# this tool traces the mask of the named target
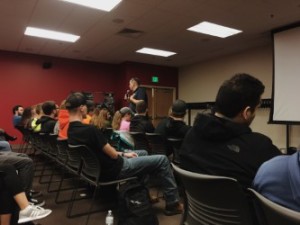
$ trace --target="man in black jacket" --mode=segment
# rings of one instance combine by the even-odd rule
[[[154,131],[154,127],[152,123],[147,114],[147,104],[142,100],[136,104],[136,110],[137,114],[131,119],[130,126],[130,132],[136,132],[149,133],[153,133]]]
[[[185,102],[185,101],[179,99],[175,101],[174,101],[172,105],[169,117],[168,117],[160,122],[157,126],[154,133],[158,133],[162,135],[166,138],[174,138],[183,139],[191,127],[184,122],[184,118],[186,114],[187,106]]]
[[[271,139],[262,134],[253,132],[249,126],[254,119],[256,111],[259,106],[264,89],[264,86],[261,81],[247,74],[237,74],[230,79],[224,82],[217,94],[214,113],[210,115],[198,114],[195,120],[194,125],[190,131],[186,136],[180,151],[181,167],[187,170],[206,174],[232,177],[238,180],[243,187],[250,187],[257,171],[261,164],[273,157],[281,154],[278,148],[272,144]]]
[[[37,120],[36,124],[41,124],[41,133],[48,133],[46,134],[52,133],[54,132],[54,128],[57,121],[56,116],[57,118],[58,110],[58,106],[52,101],[47,101],[42,104],[42,109],[44,114],[41,118]]]

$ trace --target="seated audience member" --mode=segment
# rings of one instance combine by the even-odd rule
[[[154,127],[147,114],[147,107],[146,103],[142,100],[136,103],[136,112],[137,112],[131,120],[130,125],[130,131],[133,132],[152,133],[154,132]]]
[[[125,131],[129,131],[130,123],[133,113],[133,111],[128,107],[124,107],[119,110],[115,112],[112,122],[112,126],[113,130]]]
[[[277,156],[262,164],[257,173],[254,180],[253,185],[254,189],[272,201],[290,209],[300,212],[300,153],[298,150],[297,152],[292,155]]]
[[[23,223],[43,218],[49,215],[52,211],[48,209],[44,209],[30,204],[26,196],[20,179],[17,174],[15,169],[12,165],[6,164],[0,164],[0,200],[1,198],[0,205],[0,225],[10,225],[19,223]],[[19,216],[15,216],[15,213],[19,211],[20,208]]]
[[[17,127],[19,127],[19,126],[25,129],[31,129],[31,124],[33,115],[33,111],[32,107],[26,107],[23,112],[22,117],[21,115],[21,120]]]
[[[164,191],[164,195],[166,202],[165,215],[173,215],[182,213],[184,207],[179,202],[179,197],[176,183],[168,160],[166,156],[161,155],[141,156],[137,157],[136,152],[127,152],[125,153],[116,151],[106,140],[101,130],[92,125],[83,124],[81,121],[87,112],[85,96],[80,93],[74,93],[67,97],[66,107],[69,111],[70,117],[70,123],[68,131],[68,143],[74,145],[86,145],[97,154],[100,160],[102,169],[101,174],[101,180],[110,180],[135,176],[143,177],[147,174],[155,174],[160,177],[162,187]]]
[[[65,101],[67,100],[63,100],[60,106],[60,108],[58,114],[58,119],[56,122],[54,129],[54,134],[58,134],[58,137],[62,139],[66,139],[67,137],[67,132],[69,124],[69,113],[65,106]]]
[[[37,120],[42,116],[42,104],[38,104],[34,106],[33,107],[33,113],[32,118],[31,127],[34,133],[35,132],[40,132],[41,128],[41,124],[36,124]]]
[[[191,127],[184,122],[184,118],[186,114],[187,107],[185,102],[182,100],[176,100],[172,105],[169,117],[161,121],[157,126],[155,130],[155,133],[159,133],[167,138],[176,138],[183,139],[188,131],[189,131]]]
[[[23,109],[22,105],[17,105],[15,106],[14,106],[12,110],[13,114],[13,124],[15,128],[19,123],[20,123],[22,114],[23,114],[24,108]]]
[[[247,74],[237,74],[222,84],[219,90],[216,98],[214,114],[198,114],[195,120],[194,125],[187,134],[181,147],[180,152],[181,167],[190,171],[213,175],[227,176],[237,179],[243,187],[250,187],[257,171],[262,163],[282,153],[272,143],[271,139],[262,134],[254,132],[249,127],[255,116],[256,111],[259,106],[264,89],[264,86],[261,81]]]
[[[113,140],[117,143],[117,147],[119,150],[132,149],[134,148],[134,141],[129,132],[130,123],[133,113],[129,107],[124,107],[119,110],[115,112],[112,123],[112,127],[114,131],[112,137]]]
[[[37,120],[36,124],[41,124],[41,128],[40,132],[43,133],[52,133],[54,132],[54,128],[57,120],[56,119],[58,112],[55,102],[51,101],[47,101],[42,104],[43,116],[41,116],[41,118]]]
[[[32,159],[31,159],[25,154],[8,151],[2,152],[4,151],[0,152],[0,165],[4,164],[8,164],[14,166],[15,170],[19,171],[18,172],[18,175],[21,181],[27,197],[30,203],[37,206],[41,206],[45,204],[45,201],[42,201],[38,199],[33,198],[33,194],[31,189],[34,175],[34,167]]]
[[[108,109],[106,108],[102,108],[100,109],[96,109],[95,112],[98,111],[98,112],[93,115],[91,120],[91,124],[102,130],[106,130],[104,129],[111,127],[110,114]]]
[[[95,105],[93,101],[91,100],[87,100],[87,114],[85,118],[83,119],[82,123],[86,124],[90,124],[92,116],[93,116],[93,113],[95,109]]]

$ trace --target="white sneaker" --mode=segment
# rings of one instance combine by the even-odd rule
[[[24,209],[20,211],[19,215],[19,219],[18,223],[24,223],[35,220],[43,218],[49,215],[49,214],[53,211],[49,209],[45,209],[41,207],[30,205]]]

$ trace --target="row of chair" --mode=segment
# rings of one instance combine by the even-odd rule
[[[56,192],[55,202],[58,204],[60,203],[69,202],[66,215],[70,218],[87,215],[86,224],[88,224],[91,213],[108,210],[104,208],[98,210],[93,210],[93,208],[98,191],[102,186],[115,185],[126,182],[137,177],[132,177],[124,179],[109,181],[101,181],[101,167],[99,159],[95,152],[84,145],[69,145],[66,139],[58,139],[56,134],[31,133],[29,139],[27,140],[36,153],[41,152],[46,159],[42,166],[39,182],[48,184],[47,192]],[[84,181],[95,188],[94,189],[89,209],[83,212],[77,213],[73,213],[74,204],[77,200],[84,199],[77,197],[81,181]],[[73,190],[70,198],[66,200],[60,200],[62,190]],[[70,188],[63,188],[63,184],[66,180],[67,174],[72,174],[71,178],[72,180]],[[53,181],[56,169],[54,168],[61,168],[60,179]],[[52,188],[54,182],[59,182],[57,189]],[[46,176],[51,177],[46,181],[42,179]],[[47,166],[49,169],[49,164],[51,173],[47,173]]]
[[[187,206],[181,224],[190,225],[214,225],[218,224],[223,225],[279,225],[300,225],[300,213],[281,206],[269,200],[254,190],[249,188],[246,192],[239,184],[236,179],[220,176],[214,176],[190,172],[183,169],[173,164],[173,168],[183,184],[186,193],[185,204]]]

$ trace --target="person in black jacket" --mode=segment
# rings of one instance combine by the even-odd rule
[[[264,91],[264,85],[256,78],[247,74],[238,74],[223,83],[218,92],[216,99],[214,113],[212,114],[198,114],[196,118],[193,126],[186,136],[180,150],[180,155],[181,167],[189,171],[213,175],[227,176],[237,179],[243,187],[250,187],[253,180],[258,169],[262,163],[276,156],[281,154],[278,148],[274,146],[270,138],[262,134],[253,132],[249,126],[255,117],[256,111],[260,104],[261,96]]]
[[[155,130],[155,133],[159,133],[167,138],[174,138],[183,139],[191,127],[184,122],[184,118],[186,114],[187,107],[185,101],[178,99],[172,105],[169,117],[168,117],[160,122],[157,126]]]
[[[154,127],[147,114],[147,107],[146,103],[142,100],[136,104],[136,110],[137,114],[131,119],[130,126],[130,132],[136,132],[149,133],[153,133],[154,131]]]
[[[58,114],[58,106],[52,101],[47,101],[42,104],[42,109],[44,114],[41,118],[37,120],[36,124],[41,124],[41,133],[48,133],[46,134],[52,133],[54,132],[54,128],[56,124],[57,120],[56,118]]]

